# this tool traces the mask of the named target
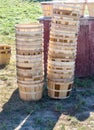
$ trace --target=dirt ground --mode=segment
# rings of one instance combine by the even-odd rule
[[[79,86],[75,84],[72,92],[70,98],[62,100],[56,100],[52,99],[47,96],[46,84],[45,82],[44,89],[45,94],[44,92],[43,98],[39,101],[33,102],[28,102],[22,101],[19,97],[19,95],[16,80],[16,72],[15,53],[15,47],[13,44],[12,49],[12,54],[10,62],[11,63],[3,68],[0,68],[0,130],[54,130],[94,130],[94,89],[93,78],[89,81],[92,81],[87,85],[85,82],[88,79],[81,79],[85,81],[84,82],[84,86]]]

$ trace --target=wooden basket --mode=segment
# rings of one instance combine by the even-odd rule
[[[42,49],[43,37],[43,25],[39,23],[36,23],[32,24],[20,24],[16,25],[16,29],[15,27],[16,31],[16,48],[20,50],[29,50],[27,51],[32,50],[36,52],[36,48],[38,51],[38,49]]]
[[[76,4],[75,6],[71,4],[66,4],[56,3],[58,4],[54,4],[53,9],[53,14],[59,14],[64,16],[75,17],[75,18],[80,17],[80,13],[81,7],[80,6]]]
[[[71,6],[78,7],[79,7],[80,11],[79,9],[80,13],[81,14],[79,15],[84,16],[85,6],[86,6],[85,2],[70,2],[72,3],[68,2],[65,2],[65,4],[67,4]]]
[[[62,53],[57,54],[59,53],[50,53],[52,54],[48,53],[48,58],[49,56],[48,60],[50,58],[51,61],[55,61],[56,59],[60,59],[61,57],[61,61],[64,62],[70,62],[75,61],[76,57],[76,55],[72,55],[66,54],[66,55]]]
[[[62,44],[65,43],[77,43],[77,37],[75,36],[76,37],[65,35],[67,36],[62,36],[58,34],[57,36],[52,34],[50,36],[50,41],[55,42],[61,42]],[[55,29],[52,29],[52,30],[56,32]],[[58,31],[58,33],[59,33],[59,32]]]
[[[42,76],[36,76],[32,78],[33,77],[30,77],[26,76],[28,77],[22,76],[17,76],[17,81],[18,83],[30,85],[31,84],[37,84],[43,82],[44,78],[43,74]]]
[[[0,45],[0,65],[5,65],[9,63],[11,54],[11,47],[7,45]]]
[[[45,2],[41,2],[42,9],[43,11],[43,15],[46,17],[52,17],[53,11],[53,2],[49,1]]]
[[[49,66],[54,69],[65,70],[70,70],[74,68],[75,66],[75,61],[69,62],[63,62],[62,59],[60,59],[52,60],[52,61],[48,59],[48,66]]]
[[[54,37],[58,37],[62,38],[60,37],[67,38],[71,39],[72,37],[72,39],[77,38],[77,33],[74,32],[74,33],[70,31],[65,31],[67,30],[63,31],[65,30],[59,30],[59,33],[58,30],[54,29],[53,31],[53,28],[50,32],[50,35]]]
[[[90,2],[92,3],[87,3],[88,11],[89,11],[89,15],[90,17],[94,17],[94,2]]]
[[[76,62],[60,62],[60,60],[52,61],[48,60],[47,73],[48,80],[49,79],[55,79],[57,82],[59,78],[59,81],[63,81],[64,80],[65,81],[66,79],[66,81],[70,79],[71,80],[75,79],[74,78],[75,63]]]
[[[36,50],[38,50],[42,49],[42,40],[39,44],[37,41],[37,45],[32,44],[34,45],[31,44],[29,45],[21,43],[23,44],[16,44],[16,49],[27,51],[32,51],[36,52]]]
[[[32,55],[34,56],[26,55],[28,56],[20,55],[16,55],[17,62],[16,60],[16,62],[17,66],[25,68],[31,68],[35,66],[41,66],[42,68],[43,64],[43,61],[42,54],[38,55]]]
[[[26,55],[24,56],[29,55],[38,55],[42,54],[43,50],[41,49],[36,49],[36,48],[32,50],[28,49],[29,50],[25,49],[23,49],[19,48],[21,49],[16,49],[16,53],[19,55]]]
[[[60,99],[68,98],[70,95],[71,89],[72,91],[72,86],[73,82],[65,83],[56,82],[51,80],[48,80],[48,94],[51,98]]]
[[[28,50],[34,50],[40,48],[38,49],[42,49],[43,37],[43,25],[39,23],[35,23],[33,24],[20,24],[16,25],[15,30],[16,28],[16,48],[21,50],[25,50],[23,49]]]
[[[61,46],[51,42],[49,44],[49,48],[56,50],[56,48],[58,53],[58,50],[62,50],[62,52],[65,51],[75,51],[77,48],[76,44],[70,46],[66,45],[61,45]]]
[[[58,31],[60,30],[69,31],[71,30],[71,32],[78,33],[79,29],[79,26],[66,25],[62,26],[64,25],[60,24],[55,23],[57,24],[53,23],[52,22],[51,27],[52,31],[54,29]]]
[[[44,78],[43,74],[39,74],[35,76],[34,75],[32,76],[31,74],[31,77],[29,72],[29,75],[23,75],[21,74],[23,73],[17,75],[17,81],[19,89],[20,97],[21,99],[26,101],[37,100],[41,99],[43,90],[43,82]]]
[[[38,36],[36,40],[36,35],[34,38],[34,36],[29,38],[27,37],[23,37],[25,36],[21,37],[17,36],[15,40],[16,42],[16,44],[23,45],[21,44],[26,45],[38,45],[38,43],[39,43],[44,39],[39,36],[39,38]]]
[[[52,25],[53,23],[56,24],[61,24],[61,25],[66,27],[70,26],[71,28],[74,27],[78,27],[79,25],[79,21],[72,20],[68,18],[61,18],[63,19],[59,18],[53,17],[52,21]]]
[[[59,45],[58,47],[54,45],[50,44],[49,45],[49,51],[52,52],[56,52],[57,54],[61,53],[66,55],[67,54],[72,55],[76,53],[76,52],[77,47],[75,46],[76,47],[69,46],[71,47],[67,46],[61,47],[63,46],[60,47]]]
[[[48,64],[48,66],[52,69],[56,69],[61,71],[62,70],[66,70],[64,71],[68,70],[66,71],[73,70],[74,70],[75,64],[74,60],[73,62],[60,62],[60,59],[58,59],[54,61],[50,61],[49,59]]]
[[[77,42],[70,42],[68,39],[68,43],[66,42],[55,42],[50,40],[49,44],[60,47],[63,46],[61,47],[65,46],[64,47],[68,46],[76,48],[77,46]]]
[[[64,2],[59,1],[61,2],[57,1],[49,1],[45,2],[41,2],[43,13],[45,17],[52,17],[53,13],[53,9],[54,5],[56,7],[55,5],[59,5],[58,4],[60,5],[63,4],[62,6],[64,7],[66,4],[66,3],[64,4],[62,3]],[[84,10],[84,4],[72,4],[74,3],[70,4],[72,3],[66,5],[68,5],[73,7],[77,7],[77,9],[74,8],[75,10],[80,9],[80,13],[83,14]],[[68,7],[68,9],[69,9],[69,8]]]
[[[76,57],[76,49],[71,51],[71,49],[69,50],[64,50],[64,49],[60,51],[59,52],[59,48],[58,50],[56,49],[49,48],[48,56],[51,60],[55,60],[55,58],[59,58],[60,59],[61,58],[63,62],[65,61],[69,62],[70,61],[74,61]]]
[[[33,23],[31,24],[19,24],[15,25],[16,32],[16,36],[21,37],[22,36],[23,37],[27,37],[28,39],[29,35],[31,37],[32,35],[32,37],[36,36],[34,37],[38,36],[36,35],[41,36],[41,32],[43,32],[43,25],[39,23]]]
[[[44,75],[43,72],[43,67],[37,65],[37,66],[32,67],[31,69],[29,68],[30,69],[27,68],[17,67],[17,75],[19,75],[23,77],[25,76],[28,77],[32,77],[36,75],[36,76],[39,75]],[[35,70],[36,70],[36,71],[35,72]]]
[[[57,73],[54,71],[49,70],[48,72],[47,70],[48,79],[53,79],[57,79],[57,78],[61,80],[61,81],[67,79],[73,80],[74,78],[74,72],[71,73],[66,71],[64,75],[64,72],[58,73],[57,71]],[[72,73],[73,73],[73,74],[72,75]],[[57,81],[58,80],[56,80],[56,81]]]
[[[70,41],[70,43],[72,42],[73,43],[76,42],[77,39],[77,34],[75,33],[72,34],[72,31],[71,34],[69,34],[70,32],[69,33],[64,32],[64,30],[62,32],[60,31],[59,33],[58,30],[54,29],[51,30],[51,32],[50,32],[50,39],[54,40],[54,41],[57,41],[60,42],[61,41],[61,42],[68,43],[68,41]],[[55,40],[54,40],[55,39]]]
[[[34,100],[38,100],[42,98],[43,87],[43,83],[36,84],[32,84],[31,86],[31,84],[29,85],[18,83],[19,90],[20,96],[21,99],[24,100],[29,101]]]

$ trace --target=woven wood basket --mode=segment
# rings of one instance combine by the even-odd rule
[[[51,98],[60,99],[64,99],[69,97],[70,95],[71,89],[72,91],[72,86],[73,82],[67,83],[62,83],[49,80],[48,81],[48,94]]]
[[[66,25],[63,26],[62,24],[58,24],[57,22],[57,24],[53,23],[51,25],[51,29],[53,29],[54,31],[54,29],[58,31],[61,30],[63,30],[69,32],[71,29],[71,32],[78,33],[79,29],[79,26]]]
[[[16,60],[16,62],[17,66],[27,68],[31,68],[37,65],[38,66],[44,66],[42,65],[43,61],[42,54],[38,55],[32,55],[34,56],[26,55],[28,56],[24,55],[16,55],[17,62]]]
[[[0,65],[5,65],[9,63],[11,54],[11,47],[7,45],[0,45]]]
[[[43,87],[43,83],[37,84],[33,84],[31,85],[30,83],[30,85],[18,83],[19,91],[21,99],[24,100],[29,101],[34,100],[38,100],[42,98]]]
[[[57,4],[63,4],[63,3],[64,2],[54,1],[48,1],[46,2],[41,2],[41,4],[44,16],[47,17],[52,17],[53,13],[53,8],[54,4],[57,5],[55,4],[59,5]],[[64,3],[64,4],[68,4],[67,5],[75,7],[80,8],[80,15],[82,15],[83,17],[85,8],[85,3],[81,3],[75,2],[77,3]]]
[[[68,5],[80,8],[80,15],[83,16],[84,16],[85,6],[86,6],[85,1],[81,2],[77,1],[73,2],[69,3],[71,2],[65,2],[65,4],[69,4]]]
[[[43,11],[43,15],[46,17],[52,17],[53,11],[53,2],[49,1],[45,2],[41,2],[42,9]]]
[[[32,77],[19,76],[18,74],[17,79],[17,81],[18,83],[30,85],[31,84],[37,84],[41,82],[43,82],[44,78],[43,76],[36,76],[32,78]]]
[[[61,81],[62,82],[67,81],[65,82],[69,81],[73,81],[74,77],[75,64],[74,60],[73,62],[60,62],[60,60],[58,59],[54,61],[52,61],[48,60],[47,73],[48,80],[49,79],[51,79],[55,81]]]

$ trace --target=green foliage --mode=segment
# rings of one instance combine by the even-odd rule
[[[4,123],[3,122],[1,126],[0,124],[0,130],[7,130],[7,125]]]
[[[88,78],[85,79],[75,78],[74,85],[78,87],[87,87],[92,85],[92,79]]]
[[[31,2],[29,3],[28,1],[18,0],[0,0],[0,35],[9,36],[9,35],[12,36],[12,34],[15,34],[15,25],[21,23],[26,23],[37,22],[37,19],[42,15],[42,11],[41,6],[39,2]]]
[[[63,105],[61,103],[57,102],[56,101],[55,108],[54,107],[55,111],[60,112],[62,111],[63,107]]]
[[[61,130],[65,130],[65,126],[62,122]]]

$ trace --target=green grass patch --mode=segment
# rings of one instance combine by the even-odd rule
[[[13,37],[15,36],[15,25],[21,23],[27,23],[38,22],[37,20],[41,15],[42,17],[42,13],[41,4],[38,2],[33,2],[18,0],[0,0],[0,37],[1,35],[0,39],[0,43],[1,42],[7,41],[5,40],[8,39],[8,40],[12,38],[14,41]],[[3,36],[6,37],[4,40]]]

